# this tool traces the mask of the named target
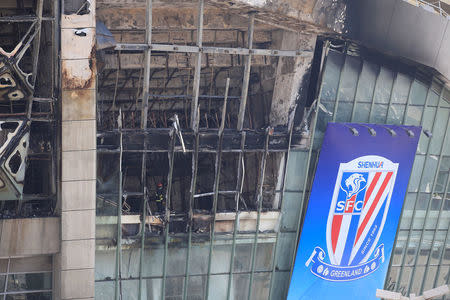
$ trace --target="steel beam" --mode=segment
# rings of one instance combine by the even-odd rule
[[[125,52],[129,51],[133,52],[138,51],[145,51],[149,48],[154,51],[164,52],[185,53],[194,53],[217,54],[242,55],[259,55],[263,56],[286,57],[313,57],[313,51],[307,50],[282,50],[260,49],[239,48],[219,47],[213,47],[207,46],[203,47],[168,44],[153,44],[149,45],[143,44],[138,44],[118,43],[115,48],[115,50]]]
[[[242,132],[243,127],[247,101],[248,95],[248,90],[250,77],[251,65],[252,55],[250,51],[249,53],[246,57],[245,65],[243,82],[242,86],[240,102],[238,118],[237,129]],[[254,22],[254,17],[255,13],[251,13],[249,17],[248,40],[248,46],[249,50],[253,49],[253,44]]]
[[[191,104],[191,128],[196,132],[198,131],[199,113],[199,108],[198,103],[199,93],[201,74],[201,69],[202,53],[198,52],[197,54],[193,85],[193,96]],[[204,0],[199,0],[198,18],[197,31],[197,46],[199,49],[202,47],[203,33],[203,26],[204,4]]]
[[[258,205],[257,210],[257,216],[255,232],[254,239],[252,246],[251,265],[251,270],[249,283],[249,287],[248,300],[252,300],[252,293],[253,289],[252,288],[255,270],[256,259],[256,255],[258,243],[259,227],[260,226],[261,214],[263,198],[263,188],[265,175],[266,165],[268,153],[268,147],[270,136],[270,128],[268,128],[266,132],[265,149],[264,153],[262,154],[260,168],[260,172],[258,186],[258,191],[256,204]]]
[[[148,104],[148,99],[150,80],[151,56],[151,48],[147,47],[145,51],[144,60],[144,67],[143,90],[142,96],[141,119],[141,128],[143,129],[147,128]],[[152,34],[152,0],[146,0],[146,34],[145,39],[146,45],[150,46],[151,42]]]

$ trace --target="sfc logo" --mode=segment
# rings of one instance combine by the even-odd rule
[[[347,281],[354,280],[368,275],[375,271],[384,261],[384,245],[378,242],[383,229],[388,211],[397,172],[398,164],[380,156],[363,156],[346,163],[341,163],[337,176],[327,222],[326,239],[328,259],[323,249],[316,247],[305,265],[310,268],[311,272],[315,275],[326,280],[335,281]]]

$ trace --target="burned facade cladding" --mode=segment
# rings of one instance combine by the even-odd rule
[[[407,296],[449,283],[450,273],[450,1],[443,0],[430,3],[418,0],[82,0],[0,0],[0,299],[286,299],[297,249],[326,127],[329,122],[421,126],[422,130],[390,260],[385,262],[387,273],[383,288]],[[383,168],[385,161],[360,161],[361,168]],[[337,277],[354,273],[334,270]]]

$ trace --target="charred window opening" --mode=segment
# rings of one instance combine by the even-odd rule
[[[18,172],[19,168],[22,163],[22,158],[19,151],[16,151],[10,160],[8,164],[10,169],[13,174],[15,174]]]
[[[89,14],[90,12],[90,4],[91,6],[90,0],[64,0],[64,14],[68,15],[73,14],[82,15]]]
[[[10,86],[14,86],[14,80],[8,75],[10,74],[5,74],[4,76],[3,74],[1,78],[0,76],[0,88],[4,88]]]
[[[99,257],[111,259],[122,255],[122,262],[115,265],[115,270],[105,268],[109,263],[99,264],[98,286],[100,291],[110,291],[113,286],[119,289],[123,285],[124,297],[142,297],[138,290],[126,287],[146,281],[147,295],[151,286],[151,297],[177,297],[207,299],[214,280],[228,283],[229,298],[266,298],[261,291],[251,297],[246,295],[251,281],[266,286],[270,285],[258,272],[273,272],[278,265],[272,264],[277,247],[286,247],[286,235],[295,236],[296,217],[285,211],[291,209],[293,215],[301,204],[297,195],[289,198],[283,211],[286,167],[290,150],[302,140],[301,132],[293,122],[300,86],[308,61],[302,50],[310,42],[309,37],[298,37],[255,19],[255,12],[222,9],[211,2],[200,2],[184,1],[181,9],[171,1],[152,1],[152,24],[146,24],[146,1],[133,2],[129,6],[119,2],[112,7],[108,1],[101,0],[96,3],[97,22],[101,22],[107,28],[97,29],[98,88],[97,93],[97,198],[96,249]],[[134,266],[142,266],[143,281],[138,281],[139,273]],[[198,25],[199,15],[203,15],[204,24]],[[290,217],[281,225],[283,213]],[[303,151],[309,144],[303,141]],[[137,257],[142,257],[142,263],[137,263]],[[298,182],[289,183],[297,188]]]

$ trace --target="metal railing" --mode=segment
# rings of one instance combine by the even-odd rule
[[[441,1],[439,0],[435,1],[413,0],[403,0],[415,6],[420,7],[430,12],[438,14],[446,18],[450,18],[450,5],[445,1]]]

